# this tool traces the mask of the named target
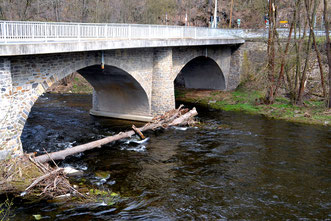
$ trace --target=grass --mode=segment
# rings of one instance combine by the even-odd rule
[[[85,94],[91,94],[93,92],[93,88],[91,86],[84,78],[80,77],[75,77],[73,83],[72,82],[72,87],[70,89],[72,93]]]
[[[7,221],[7,220],[9,221],[14,215],[12,213],[11,209],[13,206],[13,199],[9,199],[7,196],[4,202],[0,202],[0,221]]]
[[[326,109],[322,101],[306,101],[304,106],[297,106],[292,104],[288,98],[284,97],[276,97],[273,105],[264,105],[259,102],[260,98],[263,98],[264,94],[259,91],[249,91],[241,89],[231,92],[200,90],[177,89],[175,94],[180,96],[175,97],[177,100],[186,102],[197,103],[217,109],[228,111],[238,111],[250,114],[261,114],[267,117],[277,119],[288,120],[286,121],[323,125],[331,125],[331,114],[330,110]]]
[[[56,84],[52,86],[49,90],[50,91],[53,93],[66,93],[85,94],[92,94],[93,90],[93,88],[81,75],[77,74],[74,79],[73,79],[66,85]]]

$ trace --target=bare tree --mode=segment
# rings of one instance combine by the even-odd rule
[[[269,84],[267,93],[265,99],[265,103],[268,104],[272,104],[274,101],[274,92],[275,72],[275,30],[276,32],[275,12],[276,8],[275,4],[275,0],[269,0],[269,24],[268,45],[268,50],[267,48],[268,54],[268,74]]]
[[[312,22],[309,16],[308,17],[308,22],[310,27],[310,31],[312,35],[313,41],[314,46],[318,62],[319,66],[321,79],[321,83],[323,95],[324,98],[326,98],[326,90],[324,78],[323,67],[321,56],[317,45],[315,36],[314,32],[313,21]]]
[[[82,13],[81,21],[83,22],[87,22],[88,13],[87,0],[82,0],[82,11],[81,15]]]
[[[300,81],[300,83],[298,95],[296,102],[296,104],[301,105],[303,104],[303,97],[305,88],[305,84],[307,79],[307,75],[309,63],[310,54],[312,45],[312,31],[309,32],[309,37],[307,45],[306,54],[305,64],[304,68]],[[309,18],[310,14],[310,7],[311,3],[309,0],[305,0],[305,6],[308,20],[308,23],[313,21],[314,20]],[[313,0],[314,4],[313,13],[312,11],[312,17],[313,19],[316,13],[317,3],[318,3],[317,0]],[[312,24],[309,25],[312,26]]]
[[[324,0],[324,8],[323,12],[324,16],[325,29],[326,37],[326,48],[328,61],[329,73],[329,95],[328,108],[331,108],[331,58],[330,43],[331,45],[329,34],[329,21],[327,5],[327,0]]]

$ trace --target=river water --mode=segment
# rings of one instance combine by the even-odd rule
[[[84,175],[77,180],[90,188],[111,191],[119,195],[113,203],[85,203],[42,202],[30,204],[25,202],[17,203],[14,208],[15,216],[12,220],[34,220],[33,215],[39,214],[46,220],[202,220],[237,219],[259,220],[312,219],[331,220],[331,196],[330,192],[331,176],[331,127],[311,126],[267,119],[261,116],[254,116],[237,113],[224,112],[198,107],[199,119],[202,123],[200,128],[173,128],[145,133],[150,139],[144,143],[135,142],[131,139],[110,144],[98,149],[79,154],[61,162],[62,166],[69,165],[84,171]],[[44,148],[50,152],[90,141],[128,129],[135,122],[98,118],[88,115],[92,97],[85,95],[48,95],[40,98],[31,111],[22,136],[24,150],[42,152]],[[106,174],[101,180],[100,171]]]

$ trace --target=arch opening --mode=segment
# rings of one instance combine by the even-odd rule
[[[49,84],[49,87],[45,87],[45,92],[35,100],[20,134],[20,139],[23,151],[26,152],[33,152],[44,153],[44,149],[48,152],[52,152],[70,147],[87,131],[85,121],[89,124],[93,124],[93,119],[89,116],[88,112],[91,107],[91,93],[93,89],[92,85],[82,76],[76,72],[64,75],[65,77]],[[81,94],[84,90],[85,94]],[[75,127],[75,131],[71,129]]]
[[[129,115],[148,116],[150,111],[149,99],[145,91],[137,80],[128,73],[123,70],[113,66],[106,65],[104,70],[100,69],[100,65],[92,65],[76,71],[88,82],[84,82],[93,86],[93,97],[91,106],[91,95],[63,94],[50,94],[46,96],[40,96],[33,106],[28,115],[27,121],[21,129],[19,135],[24,151],[32,152],[37,151],[42,151],[38,146],[44,146],[49,153],[70,146],[72,141],[83,136],[88,136],[90,129],[96,127],[91,125],[99,125],[99,121],[106,121],[101,118],[96,119],[89,116],[88,111],[94,115],[133,120]],[[53,143],[51,144],[56,147],[50,147],[49,143]],[[117,122],[117,120],[112,120],[108,122]],[[56,85],[61,79],[52,85]],[[57,92],[56,88],[53,92]],[[67,139],[68,133],[70,135]],[[65,91],[60,92],[65,93]]]
[[[175,80],[175,87],[184,87],[190,89],[200,89],[221,90],[225,90],[226,86],[224,76],[222,71],[218,64],[212,59],[208,57],[200,56],[195,58],[190,61],[185,65],[177,76]]]
[[[106,65],[104,69],[101,69],[99,64],[81,69],[78,72],[94,87],[93,96],[93,107],[90,113],[93,115],[118,118],[121,118],[133,120],[140,120],[142,121],[149,120],[150,116],[150,108],[148,96],[138,81],[133,78],[130,74],[123,70],[114,66]]]

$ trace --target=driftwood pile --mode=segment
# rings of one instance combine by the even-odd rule
[[[63,160],[68,156],[96,148],[100,148],[102,145],[125,138],[130,137],[136,134],[142,139],[144,139],[143,131],[154,130],[160,128],[166,128],[170,126],[191,125],[194,123],[194,118],[198,113],[194,107],[192,110],[184,109],[182,105],[177,109],[171,110],[162,115],[156,117],[149,123],[140,128],[136,128],[133,124],[131,131],[124,132],[95,141],[63,150],[34,157],[34,154],[26,154],[22,156],[4,161],[0,163],[0,193],[20,193],[21,196],[29,195],[47,198],[52,198],[70,193],[82,197],[86,197],[70,185],[63,168],[59,168],[55,162],[57,160]],[[52,161],[56,168],[51,167],[47,162]]]
[[[51,167],[46,163],[40,163],[34,160],[31,154],[25,154],[25,155],[11,159],[6,160],[1,162],[0,175],[1,179],[0,184],[0,194],[6,194],[11,193],[16,194],[20,194],[20,196],[28,196],[33,199],[34,198],[52,198],[69,193],[77,195],[82,196],[81,194],[70,185],[70,183],[66,177],[64,172],[64,168],[60,168],[56,166],[56,168]]]

